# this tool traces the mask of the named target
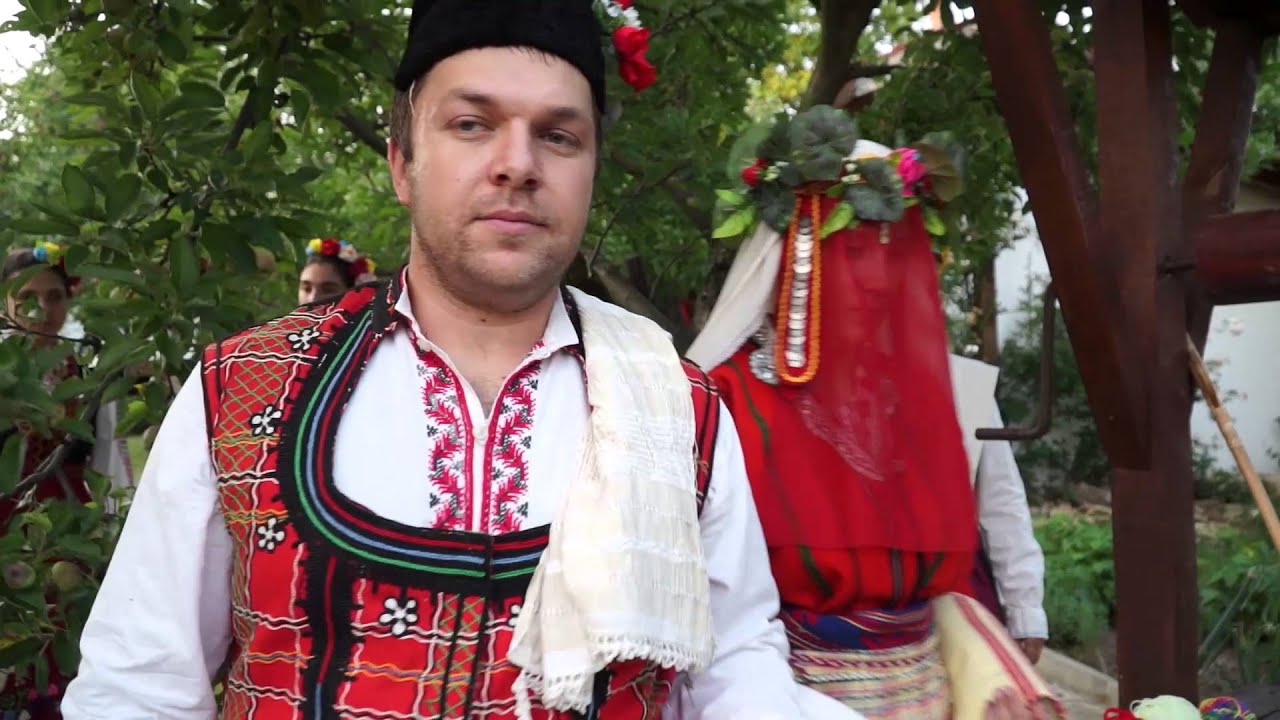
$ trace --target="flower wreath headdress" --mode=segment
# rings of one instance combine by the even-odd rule
[[[360,254],[353,244],[347,241],[340,241],[335,238],[316,238],[309,241],[306,250],[306,256],[317,255],[334,258],[345,264],[350,278],[353,282],[358,282],[362,276],[374,273],[376,268],[374,261]]]
[[[39,241],[32,248],[32,257],[35,261],[60,269],[65,277],[68,289],[74,291],[80,283],[80,278],[67,274],[65,263],[66,248],[57,243],[46,241]]]
[[[602,15],[602,22],[611,35],[614,52],[617,59],[619,72],[623,80],[637,92],[644,90],[656,81],[657,69],[645,56],[649,47],[650,31],[642,25],[633,0],[596,0],[597,11]]]

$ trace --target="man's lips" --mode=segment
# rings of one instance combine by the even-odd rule
[[[546,225],[536,217],[528,212],[516,210],[501,210],[485,214],[480,217],[480,221],[503,233],[510,234],[520,234],[531,233]]]

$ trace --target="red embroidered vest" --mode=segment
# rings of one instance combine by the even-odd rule
[[[406,526],[380,517],[338,492],[333,479],[333,447],[343,408],[376,344],[399,323],[392,310],[401,288],[399,281],[360,288],[331,304],[309,306],[209,347],[203,357],[203,381],[213,464],[218,477],[221,508],[234,545],[232,580],[232,641],[222,717],[229,720],[374,718],[514,719],[516,702],[510,688],[519,670],[505,658],[523,597],[549,535],[547,526],[499,535]],[[659,717],[674,680],[674,672],[635,661],[615,665],[598,676],[589,718],[621,720]],[[687,364],[697,423],[698,501],[701,506],[710,478],[718,421],[719,398],[706,374]],[[536,720],[580,717],[542,709],[534,699]]]

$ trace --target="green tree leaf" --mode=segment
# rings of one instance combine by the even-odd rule
[[[67,203],[73,212],[83,217],[92,217],[95,210],[96,193],[86,174],[78,167],[68,163],[63,169],[61,177],[61,182]]]
[[[126,285],[135,290],[148,293],[150,289],[145,280],[137,271],[133,271],[93,264],[84,264],[78,270],[78,274],[83,277],[92,278],[109,281],[115,283]]]
[[[161,107],[161,98],[153,85],[146,78],[135,72],[130,75],[129,86],[132,96],[146,119],[154,122],[159,119]]]
[[[134,206],[140,196],[142,188],[142,179],[135,174],[130,173],[118,177],[112,185],[106,191],[105,203],[106,217],[108,221],[113,222],[119,219]]]
[[[169,244],[169,255],[170,273],[174,286],[178,293],[179,297],[185,298],[190,297],[198,277],[199,269],[192,242],[188,238],[179,236],[172,239]]]
[[[59,235],[71,237],[78,237],[80,233],[79,226],[52,218],[19,218],[11,221],[8,226],[16,232],[31,235]]]
[[[11,433],[5,440],[2,451],[0,451],[0,493],[10,492],[20,480],[26,449],[26,437],[21,433]]]
[[[177,99],[181,101],[183,107],[202,108],[224,108],[226,100],[223,92],[216,87],[207,83],[192,81],[187,81],[180,84],[179,89],[179,95]]]

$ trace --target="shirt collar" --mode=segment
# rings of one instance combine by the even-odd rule
[[[531,349],[530,356],[548,357],[562,350],[574,350],[581,345],[580,337],[565,301],[564,292],[559,292],[556,296],[542,339]],[[413,313],[408,287],[407,266],[400,271],[398,282],[392,282],[391,291],[396,298],[392,308],[392,313],[397,321],[404,324],[416,342],[421,340],[435,350],[440,350],[427,337],[418,323]]]

